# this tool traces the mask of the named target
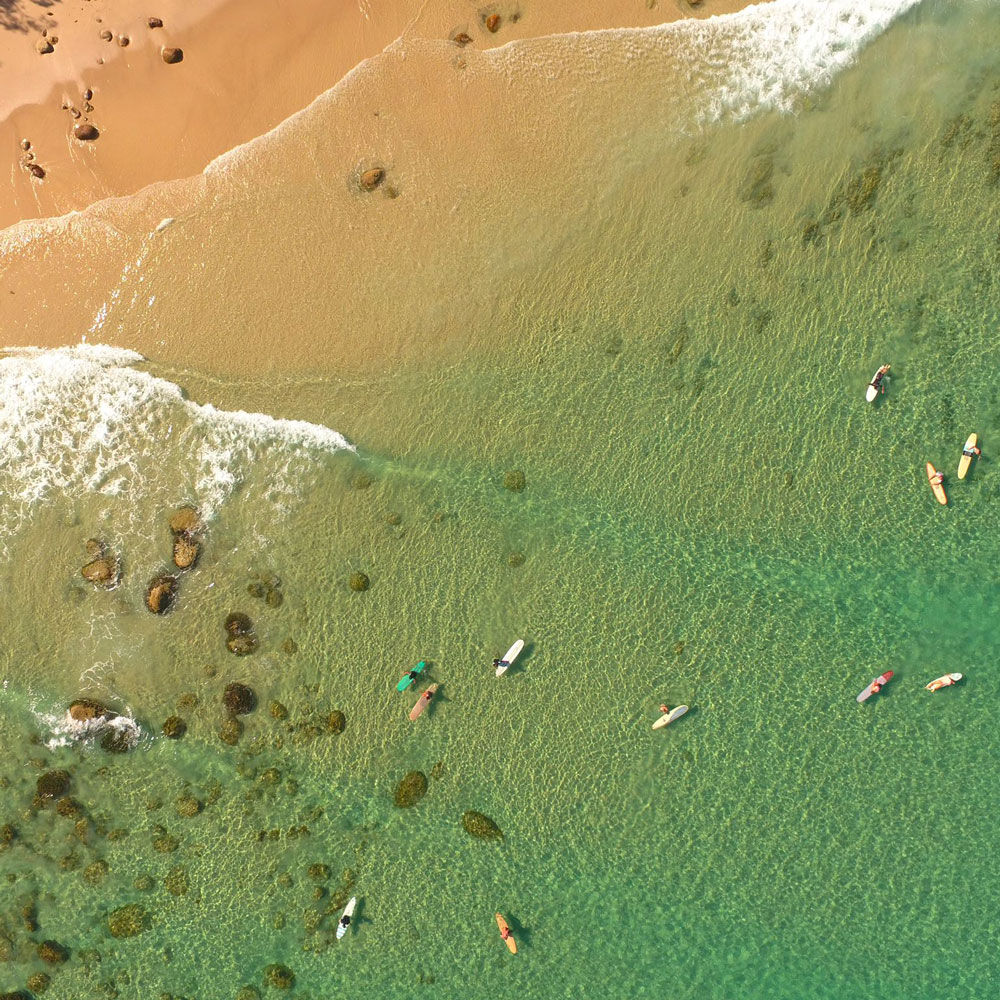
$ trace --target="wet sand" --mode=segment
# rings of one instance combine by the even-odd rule
[[[138,14],[125,0],[69,0],[46,10],[22,3],[12,8],[2,22],[0,72],[0,145],[11,159],[11,185],[0,198],[0,228],[26,218],[53,216],[83,208],[101,198],[131,194],[152,182],[194,175],[216,156],[269,130],[335,84],[353,67],[399,37],[454,38],[473,48],[487,49],[526,37],[598,28],[650,25],[685,17],[706,17],[745,6],[733,0],[641,4],[622,2],[536,7],[512,4],[481,7],[455,0],[427,5],[408,0],[353,5],[307,0],[288,5],[269,0],[215,0],[195,13],[178,0],[154,3],[155,14]],[[75,126],[91,123],[100,133],[95,141],[78,141],[73,135]],[[167,65],[162,54],[164,48],[180,48],[181,61]],[[51,52],[42,54],[36,48],[54,39]],[[151,29],[149,17],[163,23]]]
[[[54,346],[86,340],[134,349],[159,362],[243,375],[279,371],[377,371],[408,357],[429,359],[454,345],[483,349],[498,309],[515,309],[531,281],[562,281],[553,269],[564,235],[615,212],[600,189],[601,177],[627,174],[651,155],[642,131],[659,144],[694,97],[709,89],[698,73],[715,73],[725,59],[692,49],[716,43],[703,34],[597,32],[565,35],[559,29],[720,13],[737,5],[721,1],[697,6],[589,8],[541,17],[524,8],[490,31],[478,9],[463,5],[425,10],[407,27],[404,8],[383,36],[366,32],[319,86],[296,56],[302,78],[289,72],[287,108],[301,105],[361,55],[404,24],[402,37],[269,135],[226,154],[199,173],[95,204],[80,214],[19,224],[5,231],[0,289],[7,345]],[[178,164],[198,171],[187,143],[204,134],[224,150],[267,126],[246,116],[240,135],[225,135],[221,125],[268,74],[254,76],[248,60],[240,86],[209,109],[201,89],[170,106],[175,122],[186,122]],[[176,148],[150,137],[122,143],[118,179],[141,183],[134,165],[148,165],[147,149]],[[104,133],[78,154],[95,186],[105,184],[96,166],[112,146]],[[193,27],[180,65],[147,65],[149,72],[189,71],[199,63]],[[121,86],[121,121],[128,120],[128,101],[143,103],[139,88]],[[380,187],[366,192],[359,183],[366,169],[385,170]],[[94,100],[115,108],[113,97],[96,87]],[[213,18],[225,20],[225,6],[200,26],[207,38]],[[462,45],[450,38],[465,31],[473,41]],[[215,151],[206,138],[202,158]]]

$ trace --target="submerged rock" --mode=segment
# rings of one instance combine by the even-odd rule
[[[222,742],[228,745],[235,746],[239,741],[243,732],[243,724],[236,718],[230,718],[225,721],[220,728],[219,733],[219,737]]]
[[[45,940],[38,945],[38,955],[41,960],[49,964],[60,964],[66,962],[69,957],[69,950],[57,942],[52,940]]]
[[[279,963],[275,963],[266,967],[264,971],[264,981],[266,985],[279,989],[289,989],[294,985],[295,977],[291,969],[284,965]]]
[[[171,869],[164,878],[164,885],[168,892],[175,896],[180,896],[186,894],[188,890],[188,878],[186,870],[182,867],[178,866]]]
[[[346,718],[343,712],[339,710],[334,710],[328,714],[326,725],[326,729],[328,733],[339,734],[344,731],[346,723]]]
[[[234,612],[227,617],[224,624],[225,631],[231,636],[239,636],[250,635],[254,633],[254,626],[252,621],[245,613]]]
[[[180,739],[185,735],[187,728],[185,720],[178,716],[172,716],[167,718],[163,724],[162,729],[163,735],[170,739]]]
[[[254,711],[257,706],[257,699],[255,693],[249,686],[239,683],[230,683],[225,689],[222,700],[228,711],[235,715],[246,715]]]
[[[411,771],[397,784],[394,794],[394,804],[400,808],[407,808],[413,806],[423,798],[427,791],[428,783],[426,775],[420,771]]]
[[[147,930],[149,926],[148,916],[143,907],[133,903],[122,906],[112,911],[107,918],[109,931],[114,938],[127,938],[135,936]]]
[[[256,635],[242,635],[240,636],[231,636],[226,641],[226,648],[232,653],[237,656],[244,656],[252,654],[258,648],[258,640]]]
[[[53,770],[44,773],[38,778],[36,788],[40,799],[50,799],[61,798],[69,792],[71,781],[69,773],[64,770]]]
[[[138,728],[133,722],[129,725],[115,725],[120,720],[124,723],[130,723],[132,720],[125,720],[120,717],[108,725],[100,741],[101,748],[107,752],[117,754],[127,753],[137,745],[139,735]]]
[[[526,486],[526,478],[524,472],[520,470],[509,470],[504,474],[503,481],[503,485],[507,490],[515,492],[520,492],[524,490]]]
[[[495,822],[483,814],[473,810],[463,812],[462,819],[463,826],[470,835],[479,839],[490,840],[503,838],[503,833]]]
[[[42,972],[35,973],[28,977],[27,982],[28,990],[37,995],[43,994],[48,988],[51,982],[51,978],[47,973]]]
[[[370,588],[370,579],[364,572],[355,572],[350,575],[349,584],[351,590],[357,592],[363,592]]]

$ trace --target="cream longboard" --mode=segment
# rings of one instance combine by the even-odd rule
[[[524,641],[519,639],[511,646],[501,659],[495,671],[497,677],[501,677],[513,663],[522,650],[525,644]]]
[[[431,683],[425,690],[409,713],[410,720],[416,720],[424,711],[431,701],[439,687],[438,683]]]
[[[654,730],[662,728],[666,726],[673,721],[683,715],[688,711],[688,706],[682,705],[676,707],[667,713],[663,713],[660,718],[655,721],[652,727]]]
[[[958,479],[964,479],[968,472],[975,454],[974,450],[977,444],[977,434],[973,433],[968,438],[964,446],[958,469]]]
[[[936,481],[937,471],[931,462],[927,462],[925,467],[928,480],[935,497],[940,505],[946,505],[948,501],[945,491],[941,483]]]

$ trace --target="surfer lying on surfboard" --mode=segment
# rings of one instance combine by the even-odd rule
[[[870,388],[877,390],[881,394],[885,394],[885,387],[884,380],[891,366],[887,364],[880,367],[870,383]]]

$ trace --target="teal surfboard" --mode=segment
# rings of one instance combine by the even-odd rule
[[[406,690],[426,668],[426,661],[419,661],[414,669],[402,677],[397,684],[397,691],[401,692]]]

